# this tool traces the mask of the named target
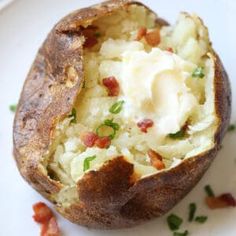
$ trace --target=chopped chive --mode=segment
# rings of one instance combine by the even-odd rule
[[[209,197],[214,197],[215,195],[210,185],[207,185],[204,187],[205,191]]]
[[[181,218],[176,215],[172,214],[167,217],[167,221],[168,225],[171,230],[178,230],[183,221]]]
[[[17,104],[13,104],[9,106],[10,111],[15,112],[17,107]]]
[[[189,206],[189,216],[188,221],[191,222],[193,221],[196,210],[196,208],[197,208],[195,203],[190,203]]]
[[[205,76],[204,72],[204,68],[202,67],[198,67],[193,71],[192,76],[193,77],[203,78]]]
[[[208,218],[207,216],[197,216],[195,219],[196,222],[201,223],[205,223]]]
[[[234,131],[236,129],[236,125],[232,124],[230,124],[228,128],[229,133],[230,131]]]
[[[112,139],[115,137],[116,131],[116,130],[111,127],[104,124],[102,124],[98,126],[96,130],[96,134],[100,137],[108,136],[111,140]],[[102,129],[107,127],[110,127],[112,129],[111,134],[107,135],[103,135],[102,132],[103,134]]]
[[[109,120],[111,119],[108,119],[104,121],[104,123],[97,127],[99,128],[96,129],[96,133],[99,137],[103,137],[102,132],[102,128],[106,127],[110,127],[112,129],[112,133],[107,136],[111,139],[113,139],[115,137],[116,133],[116,131],[118,131],[120,127],[118,123],[113,122],[113,119]]]
[[[104,124],[111,127],[116,130],[119,130],[120,128],[119,124],[114,122],[113,123],[113,119],[109,120],[111,119],[106,119],[104,122]]]
[[[180,139],[184,137],[185,136],[185,132],[182,128],[181,130],[175,133],[170,133],[168,136],[169,138],[174,139]]]
[[[101,35],[101,33],[99,32],[95,32],[94,36],[96,37],[100,37]]]
[[[183,231],[185,232],[174,232],[173,236],[187,236],[189,234],[188,230]]]
[[[90,162],[94,160],[96,157],[96,155],[92,156],[91,156],[84,159],[83,167],[83,171],[85,171],[89,169],[90,167]]]
[[[76,123],[77,122],[76,115],[76,110],[77,109],[73,108],[70,115],[67,117],[72,118],[70,122],[71,123]]]
[[[124,102],[125,101],[119,101],[115,103],[110,107],[109,112],[113,114],[118,114],[122,109]]]

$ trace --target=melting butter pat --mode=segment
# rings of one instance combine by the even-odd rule
[[[127,119],[137,121],[144,118],[149,118],[154,120],[156,132],[160,135],[164,136],[166,134],[178,132],[185,123],[193,111],[198,105],[197,98],[192,94],[191,89],[186,86],[186,79],[191,77],[192,71],[196,68],[195,64],[185,61],[175,54],[154,47],[150,52],[147,52],[140,47],[136,48],[129,43],[129,48],[133,50],[124,51],[120,56],[120,61],[113,62],[110,60],[104,61],[100,68],[100,74],[103,75],[112,75],[113,71],[116,71],[116,77],[119,81],[121,89],[121,97],[119,98],[125,101],[123,112],[124,117]],[[120,48],[120,44],[113,43],[113,47],[115,51],[116,46]],[[102,48],[106,51],[106,44],[104,44]],[[119,63],[119,73],[117,70],[117,63]]]

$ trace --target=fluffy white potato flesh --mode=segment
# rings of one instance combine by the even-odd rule
[[[198,102],[196,97],[191,93],[191,89],[186,86],[186,79],[190,77],[197,65],[183,60],[175,54],[155,48],[148,52],[143,49],[143,43],[138,43],[142,46],[135,47],[131,44],[137,45],[138,42],[128,42],[129,49],[125,50],[120,50],[120,54],[113,57],[110,52],[111,43],[113,44],[112,48],[116,51],[116,47],[120,48],[120,40],[110,40],[103,43],[100,53],[105,59],[100,65],[99,70],[100,74],[100,78],[103,78],[115,75],[118,80],[121,87],[121,94],[120,99],[125,101],[123,113],[123,117],[130,122],[136,122],[148,117],[154,121],[155,138],[163,138],[168,134],[178,132],[185,123],[194,109],[198,109]],[[121,61],[115,62],[113,61],[114,57]],[[126,43],[122,42],[123,46]],[[112,60],[105,60],[110,58]]]
[[[125,11],[119,11],[110,16],[104,17],[92,23],[102,32],[97,44],[93,49],[84,51],[84,75],[85,85],[79,95],[75,107],[77,111],[76,116],[76,123],[71,123],[71,116],[59,123],[56,129],[55,140],[52,146],[50,163],[48,168],[65,186],[64,192],[72,192],[77,182],[87,171],[99,169],[107,161],[121,155],[134,165],[135,170],[141,178],[162,171],[152,165],[148,154],[148,150],[153,150],[162,156],[166,170],[179,164],[183,159],[191,157],[209,149],[213,146],[213,138],[216,128],[217,122],[215,114],[214,97],[214,61],[209,51],[209,42],[207,30],[197,16],[193,15],[181,14],[175,26],[163,26],[160,31],[161,41],[157,46],[150,46],[144,38],[138,41],[136,37],[140,27],[145,26],[150,33],[155,27],[154,16],[141,6],[131,6]],[[120,126],[111,142],[111,145],[106,149],[95,147],[86,147],[81,139],[81,134],[88,131],[93,132],[108,118]],[[109,96],[106,88],[103,84],[103,79],[114,75],[120,86],[120,94],[113,97]],[[147,133],[142,132],[136,124],[141,120],[147,118],[153,120],[153,126],[149,128]],[[116,101],[124,101],[121,111],[113,115],[109,110]],[[180,132],[187,125],[184,137],[172,138],[173,134]],[[203,75],[194,77],[194,71],[200,67],[203,71]],[[82,168],[87,157],[93,157],[90,161],[88,168]],[[170,47],[174,52],[167,51]]]

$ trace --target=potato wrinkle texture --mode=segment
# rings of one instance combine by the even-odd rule
[[[217,119],[215,114],[214,95],[214,58],[209,50],[210,46],[207,29],[203,26],[198,16],[182,13],[174,26],[165,26],[160,29],[161,43],[156,46],[150,46],[144,38],[136,40],[138,30],[144,26],[149,33],[156,28],[154,15],[142,6],[132,5],[125,10],[120,10],[96,20],[92,24],[97,34],[97,44],[91,48],[85,48],[83,57],[84,75],[84,86],[79,94],[75,105],[76,113],[76,123],[71,121],[72,117],[67,117],[56,126],[55,140],[51,149],[52,156],[48,168],[65,187],[58,202],[68,202],[71,197],[77,182],[88,172],[92,170],[99,170],[106,162],[122,155],[126,160],[134,165],[134,171],[140,179],[164,170],[158,170],[153,166],[147,153],[151,149],[160,154],[167,170],[181,163],[181,161],[211,149],[214,145],[214,136],[217,126]],[[107,149],[103,149],[96,147],[86,147],[80,137],[83,132],[94,132],[106,120],[111,120],[120,126]],[[119,83],[121,89],[119,95],[114,97],[108,96],[107,88],[103,84],[103,78],[114,76]],[[154,122],[154,126],[148,129],[147,133],[141,132],[136,123],[145,118],[151,118]],[[113,115],[109,110],[113,104],[120,101],[124,101],[121,111]],[[187,128],[183,137],[174,139],[168,135],[180,131],[187,124]],[[204,78],[192,76],[193,71],[199,67],[204,68]],[[84,159],[92,156],[96,157],[89,163],[89,167],[85,172],[83,168]],[[174,53],[166,50],[171,47]]]

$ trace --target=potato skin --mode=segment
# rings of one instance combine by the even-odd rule
[[[168,211],[188,193],[201,178],[210,165],[216,155],[228,126],[231,112],[231,91],[227,74],[217,54],[212,50],[215,60],[215,106],[219,122],[217,131],[215,135],[215,145],[211,150],[189,159],[184,160],[181,164],[170,170],[161,172],[139,180],[137,178],[132,164],[127,162],[123,157],[118,157],[105,164],[97,171],[89,171],[77,184],[77,188],[80,199],[79,203],[75,203],[66,208],[56,204],[53,196],[62,189],[63,185],[49,177],[45,169],[46,161],[41,158],[48,153],[49,146],[53,140],[54,129],[57,123],[69,114],[80,90],[83,82],[83,39],[80,34],[80,25],[89,23],[98,18],[118,9],[124,8],[130,4],[142,4],[135,2],[122,0],[118,1],[109,1],[102,4],[76,11],[61,20],[53,29],[40,49],[25,82],[21,95],[15,118],[13,131],[14,155],[19,171],[29,184],[48,199],[54,202],[58,211],[68,219],[74,222],[88,227],[110,229],[133,226],[145,220],[162,215]],[[68,73],[70,67],[76,72],[76,76],[71,77]],[[157,18],[157,24],[162,25],[167,24],[164,20]]]

